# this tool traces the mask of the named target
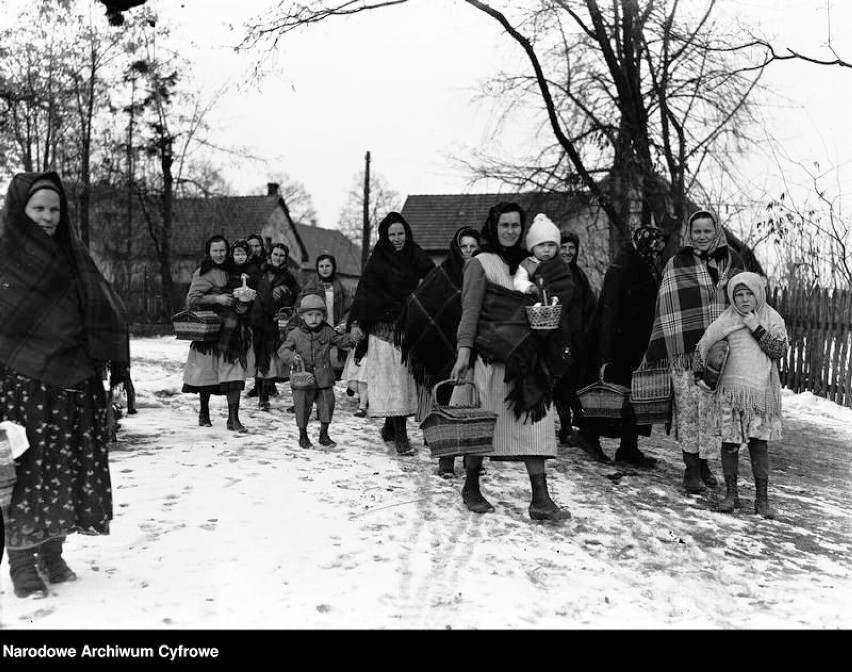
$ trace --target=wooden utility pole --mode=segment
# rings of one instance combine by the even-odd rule
[[[362,239],[361,267],[362,271],[366,265],[369,258],[370,250],[371,229],[369,212],[370,194],[370,153],[368,150],[365,156],[365,170],[364,185],[363,208]]]

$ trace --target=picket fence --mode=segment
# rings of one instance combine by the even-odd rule
[[[772,293],[772,305],[785,320],[790,346],[786,357],[782,360],[780,373],[782,385],[797,393],[806,390],[845,406],[852,407],[852,291],[794,287],[790,288],[776,288]]]

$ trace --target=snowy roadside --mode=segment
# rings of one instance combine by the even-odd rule
[[[549,482],[556,501],[570,509],[574,519],[560,526],[530,523],[527,514],[529,483],[521,465],[488,462],[482,489],[498,510],[482,517],[465,511],[460,499],[461,479],[441,480],[413,422],[408,427],[418,455],[400,459],[378,437],[379,420],[353,418],[354,404],[339,386],[332,434],[338,449],[299,450],[286,383],[269,412],[258,411],[254,400],[243,398],[243,421],[252,433],[240,436],[226,431],[224,399],[211,401],[212,429],[196,426],[197,397],[179,393],[187,343],[164,337],[134,339],[131,344],[139,414],[123,418],[118,443],[111,457],[115,514],[110,537],[69,537],[66,556],[80,581],[54,587],[44,600],[19,600],[13,596],[6,560],[0,568],[0,622],[4,628],[168,629],[173,628],[409,628],[847,628],[852,626],[852,525],[852,477],[848,450],[852,450],[852,412],[809,394],[784,395],[785,417],[795,429],[779,445],[779,474],[771,486],[776,507],[791,514],[770,522],[744,512],[731,517],[713,512],[711,498],[685,496],[678,488],[682,472],[677,444],[658,431],[641,447],[662,460],[660,468],[647,473],[590,462],[581,452],[568,448],[550,468]],[[794,476],[803,458],[795,453],[798,434],[819,445],[830,443],[845,451],[845,472],[834,469],[824,491],[800,487]],[[752,489],[746,459],[742,488],[750,506]],[[612,456],[616,442],[604,440],[604,449]]]

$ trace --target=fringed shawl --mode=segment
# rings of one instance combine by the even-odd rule
[[[746,271],[733,277],[728,285],[728,294],[731,304],[707,329],[696,347],[702,360],[706,360],[709,349],[718,341],[726,338],[730,346],[729,356],[715,392],[716,402],[725,404],[749,417],[752,413],[757,412],[766,417],[780,416],[781,408],[780,380],[777,362],[771,359],[761,348],[759,342],[743,322],[743,314],[734,306],[733,293],[738,285],[746,285],[755,296],[757,306],[755,312],[761,326],[771,338],[787,340],[787,333],[783,318],[772,308],[766,304],[764,283],[762,277]]]
[[[205,354],[216,350],[229,364],[239,361],[242,366],[246,368],[248,350],[252,343],[252,334],[248,320],[239,315],[234,307],[215,305],[205,307],[214,311],[222,318],[223,322],[217,341],[213,342],[193,341],[190,347]],[[187,296],[186,304],[189,309],[199,308],[198,300],[203,296],[229,294],[228,273],[222,268],[214,268],[202,275],[198,268],[193,274]]]
[[[55,172],[15,174],[8,190],[3,217],[0,221],[0,362],[16,372],[57,387],[70,387],[95,373],[95,367],[99,364],[125,362],[129,359],[128,328],[123,304],[96,266],[87,249],[77,237],[69,218],[67,201],[60,177]],[[60,195],[60,223],[53,236],[48,235],[24,213],[30,188],[38,180],[50,180]]]

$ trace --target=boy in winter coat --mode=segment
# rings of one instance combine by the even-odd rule
[[[329,436],[328,431],[335,405],[334,388],[335,376],[330,357],[331,346],[347,349],[355,343],[347,333],[339,333],[325,321],[326,307],[324,299],[314,293],[303,296],[298,310],[299,318],[297,326],[291,330],[278,352],[280,358],[291,367],[303,364],[305,371],[314,373],[315,385],[312,389],[292,389],[295,411],[296,423],[299,428],[299,447],[308,449],[313,447],[307,433],[307,424],[315,401],[320,422],[319,443],[323,446],[332,447],[337,444]]]
[[[755,273],[745,272],[736,275],[729,281],[727,291],[731,305],[708,327],[698,344],[694,358],[694,371],[702,372],[710,349],[717,342],[724,339],[730,344],[728,358],[716,387],[713,422],[721,439],[721,457],[727,494],[719,505],[719,511],[732,512],[739,506],[737,486],[738,456],[740,444],[748,444],[755,484],[755,513],[771,519],[775,514],[768,502],[768,441],[781,438],[781,386],[777,361],[784,356],[788,347],[788,338],[783,318],[765,302],[765,280]]]

